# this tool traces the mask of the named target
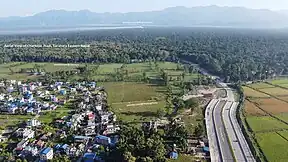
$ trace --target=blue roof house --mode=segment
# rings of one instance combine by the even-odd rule
[[[99,135],[95,137],[95,143],[105,145],[105,146],[113,144],[111,142],[111,138],[109,137],[104,136],[100,135]]]
[[[103,160],[99,157],[95,154],[97,153],[85,153],[83,156],[83,158],[84,162],[93,162],[97,161],[102,162]]]
[[[172,159],[178,159],[178,153],[175,151],[173,151],[169,153],[169,158]]]
[[[49,147],[45,148],[40,152],[40,159],[41,161],[45,161],[53,159],[53,149]]]

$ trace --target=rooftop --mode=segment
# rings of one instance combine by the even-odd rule
[[[41,151],[40,155],[41,154],[46,154],[50,152],[51,148],[49,147],[45,148]]]

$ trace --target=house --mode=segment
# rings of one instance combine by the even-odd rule
[[[103,135],[108,135],[113,134],[120,130],[120,127],[117,125],[107,125],[103,133]]]
[[[20,128],[15,132],[16,134],[16,136],[20,137],[24,137],[22,138],[25,139],[34,138],[35,134],[35,131],[32,130],[28,128]]]
[[[49,147],[45,148],[40,152],[40,160],[44,160],[44,161],[53,159],[53,149]]]
[[[21,155],[25,157],[26,156],[33,155],[31,156],[36,156],[38,153],[38,148],[37,147],[27,146],[23,149],[25,150],[22,150]]]
[[[28,120],[26,124],[27,124],[28,127],[36,127],[41,125],[41,122],[35,119],[31,119],[29,120]]]
[[[77,142],[82,143],[87,141],[92,137],[84,136],[74,136],[73,139],[74,137],[74,142]]]
[[[111,142],[111,138],[106,136],[99,135],[97,136],[96,136],[94,141],[96,142],[94,143],[105,145],[106,146],[112,144]]]
[[[178,153],[175,151],[173,151],[169,153],[169,158],[172,159],[178,159]]]
[[[39,148],[42,148],[44,146],[45,142],[41,140],[37,140],[39,141],[36,141],[35,145]]]
[[[18,143],[16,149],[21,150],[27,146],[29,142],[29,140],[24,139]]]
[[[95,153],[85,153],[83,156],[83,161],[86,162],[93,162],[98,161],[102,162],[103,160]]]

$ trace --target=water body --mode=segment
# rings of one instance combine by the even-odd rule
[[[145,27],[139,26],[100,26],[85,26],[83,27],[63,27],[59,28],[55,27],[51,28],[48,27],[44,28],[18,29],[9,30],[5,29],[0,29],[0,35],[6,35],[25,34],[40,34],[53,33],[57,33],[62,32],[60,33],[67,32],[72,32],[85,31],[102,30],[106,30],[125,29],[142,29]]]

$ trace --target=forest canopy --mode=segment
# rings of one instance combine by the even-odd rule
[[[126,63],[148,61],[170,61],[174,62],[183,61],[187,61],[198,64],[203,68],[214,74],[219,75],[225,78],[229,81],[245,81],[265,79],[277,75],[284,75],[288,73],[288,34],[283,32],[276,31],[244,29],[192,28],[170,28],[156,28],[104,30],[73,32],[35,35],[26,35],[0,36],[0,63],[11,62],[50,62],[73,63]],[[24,47],[26,48],[8,47],[13,44],[20,45],[28,44],[33,45],[40,45],[36,47]],[[60,45],[90,45],[76,48],[68,48]],[[41,45],[58,45],[58,47],[43,47]]]

